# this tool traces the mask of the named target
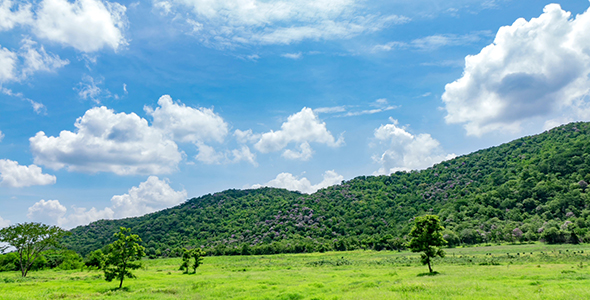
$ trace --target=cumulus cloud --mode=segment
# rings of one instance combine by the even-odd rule
[[[251,142],[251,143],[255,142],[259,140],[261,136],[260,134],[254,134],[252,130],[250,129],[244,131],[237,129],[234,131],[234,135],[236,139],[239,143],[246,143]]]
[[[111,198],[111,206],[100,210],[93,207],[89,209],[72,206],[72,211],[67,215],[67,208],[61,204],[58,200],[40,201],[36,203],[28,209],[28,218],[35,221],[39,221],[50,224],[56,224],[63,227],[70,228],[80,225],[83,225],[101,219],[107,219],[133,217],[150,213],[182,203],[187,197],[187,193],[185,190],[177,191],[171,188],[167,179],[161,180],[155,176],[150,176],[146,181],[139,184],[139,186],[130,188],[127,193],[122,195],[116,195]]]
[[[206,164],[220,164],[237,163],[243,161],[248,162],[254,166],[258,166],[258,163],[256,161],[256,155],[252,152],[248,146],[244,145],[237,149],[222,151],[218,151],[212,147],[202,143],[197,143],[198,153],[195,157],[197,160]]]
[[[374,136],[380,148],[386,148],[382,154],[373,156],[374,161],[382,165],[376,174],[388,174],[399,171],[406,171],[422,169],[429,167],[444,160],[454,158],[455,154],[446,154],[438,141],[429,135],[424,133],[416,135],[411,134],[403,127],[398,126],[398,120],[391,119],[391,124],[382,125],[374,131]]]
[[[27,166],[19,165],[18,162],[6,159],[0,159],[0,178],[2,179],[0,182],[0,186],[9,187],[14,187],[18,188],[36,185],[48,185],[56,183],[56,176],[42,173],[42,169],[34,164]]]
[[[148,106],[143,107],[147,114],[153,116],[153,126],[160,129],[171,136],[174,141],[185,143],[190,142],[196,145],[198,152],[195,158],[199,161],[208,164],[219,164],[236,163],[240,161],[247,161],[256,166],[255,157],[247,146],[243,146],[239,149],[219,151],[207,143],[211,142],[220,143],[224,142],[229,132],[229,126],[222,117],[215,113],[212,109],[199,107],[195,108],[187,106],[179,102],[174,102],[169,95],[164,95],[158,101],[159,106],[154,109]],[[233,133],[240,140],[249,138],[248,135],[252,135],[251,130],[243,132],[238,130]]]
[[[153,117],[153,126],[170,133],[175,141],[182,142],[205,142],[209,141],[222,142],[229,131],[227,123],[217,114],[213,112],[213,109],[188,107],[184,104],[180,103],[174,103],[172,99],[169,95],[163,95],[158,101],[159,108],[153,109],[147,106],[143,108],[147,113]]]
[[[63,130],[57,137],[47,136],[42,130],[29,139],[35,163],[49,167],[56,170],[66,168],[70,171],[77,171],[93,173],[98,172],[112,172],[119,175],[146,174],[156,174],[169,173],[177,169],[177,164],[181,161],[182,156],[173,140],[169,139],[160,129],[149,126],[147,121],[135,114],[117,113],[103,106],[90,109],[81,117],[76,120],[74,132]]]
[[[296,151],[289,149],[285,150],[282,155],[285,158],[293,160],[300,160],[305,161],[309,160],[312,156],[313,155],[313,151],[310,146],[308,142],[304,142],[298,146],[299,150],[300,151]]]
[[[188,21],[191,33],[197,32],[199,36],[208,42],[223,46],[238,44],[288,44],[306,40],[322,40],[348,38],[364,33],[378,31],[392,24],[398,24],[408,22],[409,18],[396,15],[383,16],[366,12],[357,0],[299,0],[295,1],[275,0],[271,1],[251,0],[246,1],[236,0],[221,0],[217,1],[199,0],[162,0],[154,2],[154,7],[166,15],[172,16],[176,19],[182,15],[176,12],[184,13],[188,7],[192,12],[192,16]]]
[[[61,225],[60,221],[65,215],[67,211],[66,207],[60,204],[58,200],[41,200],[37,202],[32,206],[28,208],[28,212],[27,216],[29,219],[47,224],[56,224]]]
[[[1,217],[0,218],[0,228],[3,228],[8,226],[12,223],[11,222],[10,220],[6,220]]]
[[[15,26],[23,24],[28,24],[32,22],[33,16],[31,10],[31,4],[27,3],[23,3],[19,1],[3,0],[0,4],[0,31],[9,30],[14,28]]]
[[[0,30],[9,30],[17,26],[22,26],[30,29],[37,37],[69,46],[83,52],[94,52],[106,47],[116,50],[126,44],[123,32],[127,23],[125,14],[126,8],[118,3],[98,0],[79,0],[72,2],[65,0],[43,0],[39,2],[31,1],[22,1],[16,2],[5,0],[0,3]]]
[[[65,0],[45,0],[40,3],[40,7],[36,11],[36,19],[34,25],[34,32],[40,37],[69,46],[73,47],[83,52],[91,52],[99,50],[106,47],[116,50],[127,43],[122,32],[126,25],[125,11],[126,7],[115,2],[111,2],[96,0],[78,0],[72,3]]]
[[[590,119],[590,104],[588,103],[590,91],[590,13],[587,11],[573,18],[556,3],[545,6],[543,14],[528,21],[519,18],[512,25],[499,28],[493,43],[483,48],[479,54],[466,57],[463,76],[454,82],[447,84],[442,98],[447,112],[446,122],[464,124],[467,134],[479,136],[488,132],[499,130],[517,132],[525,121],[533,123],[549,120],[546,124],[555,124],[563,120]]]
[[[296,154],[293,150],[287,150],[283,155],[288,158],[310,159],[311,155],[311,149],[308,143],[313,142],[327,145],[331,147],[338,147],[344,142],[341,136],[337,141],[334,137],[327,129],[325,123],[320,121],[317,115],[309,108],[305,107],[299,112],[288,117],[288,120],[282,124],[280,130],[267,132],[262,134],[254,146],[257,150],[263,153],[273,152],[282,150],[291,143],[297,144],[300,149],[300,155]]]
[[[278,174],[276,178],[270,181],[265,184],[255,184],[250,188],[258,188],[266,186],[270,187],[283,188],[293,191],[298,191],[304,193],[310,194],[315,192],[320,189],[337,184],[343,181],[344,178],[333,170],[328,170],[323,175],[323,180],[319,183],[313,186],[308,179],[304,177],[303,178],[299,178],[289,173],[282,173]]]
[[[187,194],[186,190],[176,191],[169,186],[168,180],[161,180],[155,176],[150,176],[146,181],[141,183],[138,187],[132,187],[127,194],[113,196],[111,200],[112,204],[112,210],[115,211],[115,217],[121,218],[137,216],[153,212],[158,210],[176,205],[186,200]]]

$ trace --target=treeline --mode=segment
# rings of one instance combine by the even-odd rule
[[[438,214],[446,229],[445,237],[452,245],[486,243],[542,241],[549,243],[569,243],[590,242],[590,199],[587,192],[590,179],[590,123],[571,123],[535,136],[526,137],[498,146],[446,161],[422,171],[399,172],[386,176],[362,176],[308,195],[281,189],[231,190],[191,199],[176,207],[140,217],[120,220],[104,220],[73,229],[72,235],[65,240],[67,246],[84,255],[111,242],[112,236],[120,226],[130,227],[141,235],[148,256],[179,256],[179,249],[201,247],[213,255],[288,253],[359,249],[398,249],[405,243],[414,217],[426,214]]]
[[[81,255],[71,250],[52,249],[45,251],[36,259],[31,268],[31,270],[54,269],[69,270],[80,269],[84,267],[85,263]],[[12,252],[0,255],[0,271],[19,271],[20,269],[18,253],[16,252]]]

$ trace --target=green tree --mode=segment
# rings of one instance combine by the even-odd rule
[[[89,253],[86,257],[84,261],[84,264],[88,267],[95,267],[98,269],[102,269],[104,266],[106,257],[100,249],[98,249],[94,251]]]
[[[117,239],[116,241],[109,245],[109,252],[106,258],[104,270],[106,280],[110,282],[114,279],[120,280],[119,288],[121,288],[125,277],[130,278],[135,278],[135,275],[129,270],[134,270],[141,267],[141,262],[137,262],[145,255],[145,248],[139,244],[142,240],[137,234],[131,234],[131,228],[120,227],[120,231],[114,235]]]
[[[206,254],[201,248],[190,249],[183,248],[182,263],[179,270],[183,270],[186,275],[189,271],[189,267],[193,269],[193,273],[196,273],[196,269],[202,264],[203,260],[203,256],[207,255]],[[194,261],[191,265],[190,260],[194,258]]]
[[[39,223],[21,223],[0,229],[0,242],[3,242],[15,248],[18,255],[18,262],[22,277],[25,277],[42,252],[50,247],[58,247],[62,237],[70,233],[58,227]]]
[[[196,269],[202,264],[203,260],[203,256],[207,255],[206,254],[201,248],[197,248],[192,250],[192,258],[194,259],[194,263],[192,264],[193,272],[194,273],[196,273]]]
[[[183,247],[182,263],[180,267],[180,270],[183,270],[185,274],[187,274],[189,270],[190,260],[192,256],[192,248],[191,250],[184,248]]]
[[[423,252],[421,255],[421,260],[423,264],[427,264],[429,268],[429,272],[432,273],[431,260],[437,256],[441,257],[441,258],[445,256],[445,252],[439,248],[448,243],[443,237],[442,232],[444,231],[444,227],[440,223],[438,216],[434,215],[426,215],[424,216],[415,218],[414,226],[411,230],[410,235],[411,239],[409,243],[409,248],[414,252]]]

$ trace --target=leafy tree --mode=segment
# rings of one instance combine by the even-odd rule
[[[438,247],[441,247],[448,243],[443,237],[442,232],[444,231],[444,227],[440,223],[438,216],[434,215],[427,215],[415,218],[414,226],[411,230],[410,235],[411,239],[408,247],[414,252],[423,252],[421,255],[422,264],[428,264],[429,272],[432,273],[431,260],[437,256],[444,257],[446,253]]]
[[[185,274],[188,274],[190,266],[193,270],[193,273],[196,273],[196,269],[201,265],[203,260],[203,255],[204,257],[206,253],[200,248],[190,249],[183,248],[182,263],[179,270],[183,270]],[[191,265],[190,260],[194,258],[194,262]]]
[[[100,249],[94,251],[89,253],[86,257],[84,261],[84,264],[88,267],[95,267],[98,269],[102,269],[104,266],[106,257]]]
[[[58,247],[61,238],[70,233],[58,227],[39,223],[21,223],[0,229],[0,242],[6,243],[15,248],[18,255],[18,263],[22,277],[25,277],[35,262],[40,256],[42,252],[50,247]]]
[[[135,278],[135,275],[129,270],[134,270],[141,267],[141,262],[137,262],[145,255],[145,248],[139,244],[142,240],[137,234],[131,234],[131,228],[120,227],[119,232],[113,235],[118,239],[110,245],[108,254],[106,258],[104,270],[106,280],[110,282],[114,279],[120,280],[119,290],[121,288],[125,277],[130,278]]]
[[[203,260],[203,256],[207,255],[206,254],[201,248],[194,248],[192,252],[192,258],[194,259],[194,263],[193,264],[192,263],[193,273],[196,273],[196,269],[202,264]]]
[[[191,250],[184,248],[183,247],[182,263],[180,267],[180,270],[183,270],[185,274],[187,274],[189,269],[190,261],[192,254],[191,252],[193,251],[191,248]]]

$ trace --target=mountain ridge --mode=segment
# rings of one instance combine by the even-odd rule
[[[180,205],[139,217],[116,220],[102,220],[72,229],[73,234],[64,241],[67,246],[83,254],[102,247],[111,241],[112,235],[121,226],[130,227],[143,238],[147,251],[152,257],[177,255],[181,247],[203,247],[213,254],[237,254],[322,251],[366,248],[377,249],[398,249],[402,247],[414,216],[431,213],[439,214],[446,229],[445,236],[452,245],[514,241],[578,242],[587,238],[590,221],[589,198],[585,191],[590,178],[590,123],[578,122],[557,127],[537,135],[523,137],[501,145],[480,150],[445,161],[421,171],[397,172],[390,175],[372,176],[360,176],[337,185],[325,188],[310,195],[274,188],[239,190],[233,189],[189,199]]]

